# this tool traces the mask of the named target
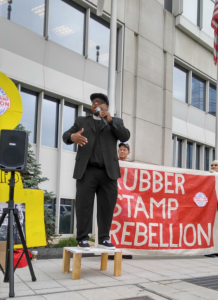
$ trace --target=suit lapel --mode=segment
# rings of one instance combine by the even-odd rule
[[[94,121],[93,116],[90,116],[88,119],[89,124],[93,131],[95,132],[96,131],[95,126],[95,125]]]
[[[107,125],[108,124],[104,124],[106,123],[102,120],[101,119],[101,124],[100,131],[102,131]]]

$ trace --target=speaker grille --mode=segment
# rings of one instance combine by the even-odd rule
[[[28,147],[28,137],[27,133],[22,131],[6,130],[2,130],[1,132],[0,147],[0,169],[7,171],[25,170],[26,166],[27,153]]]
[[[6,165],[10,167],[15,167],[19,166],[23,164],[23,157],[21,153],[13,146],[12,146],[7,149],[5,149],[2,155],[2,157]]]

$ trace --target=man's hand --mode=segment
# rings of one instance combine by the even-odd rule
[[[71,140],[75,143],[77,143],[80,147],[81,145],[81,147],[87,143],[88,143],[88,142],[87,138],[81,135],[84,131],[83,127],[81,130],[76,133],[75,133],[71,136]]]
[[[103,112],[105,111],[100,111],[99,116],[99,117],[103,117],[106,121],[106,122],[110,122],[112,119],[112,118],[109,112],[107,111]]]

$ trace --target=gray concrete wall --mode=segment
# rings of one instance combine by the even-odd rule
[[[130,143],[132,160],[154,164],[167,165],[171,164],[172,115],[172,97],[173,75],[175,32],[175,18],[163,8],[163,1],[149,0],[140,0],[134,1],[128,0],[125,6],[125,33],[124,56],[123,87],[122,115],[125,123],[131,132],[131,136]]]

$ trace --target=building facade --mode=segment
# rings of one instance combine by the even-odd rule
[[[126,126],[131,132],[130,146],[131,150],[130,159],[137,162],[203,170],[209,170],[209,166],[215,155],[216,86],[217,72],[213,62],[213,32],[210,26],[215,1],[209,0],[117,0],[117,44],[115,116],[122,117]],[[50,178],[40,187],[55,193],[56,197],[50,206],[55,210],[57,232],[68,234],[75,232],[74,204],[75,196],[75,181],[72,177],[76,154],[76,145],[66,146],[62,141],[62,133],[72,126],[76,117],[90,113],[90,94],[97,92],[107,93],[111,1],[106,0],[102,17],[96,17],[97,0],[17,0],[10,3],[6,0],[0,0],[0,70],[13,80],[20,92],[23,102],[23,114],[21,122],[27,130],[31,131],[30,139],[37,161],[41,164],[43,176]]]

